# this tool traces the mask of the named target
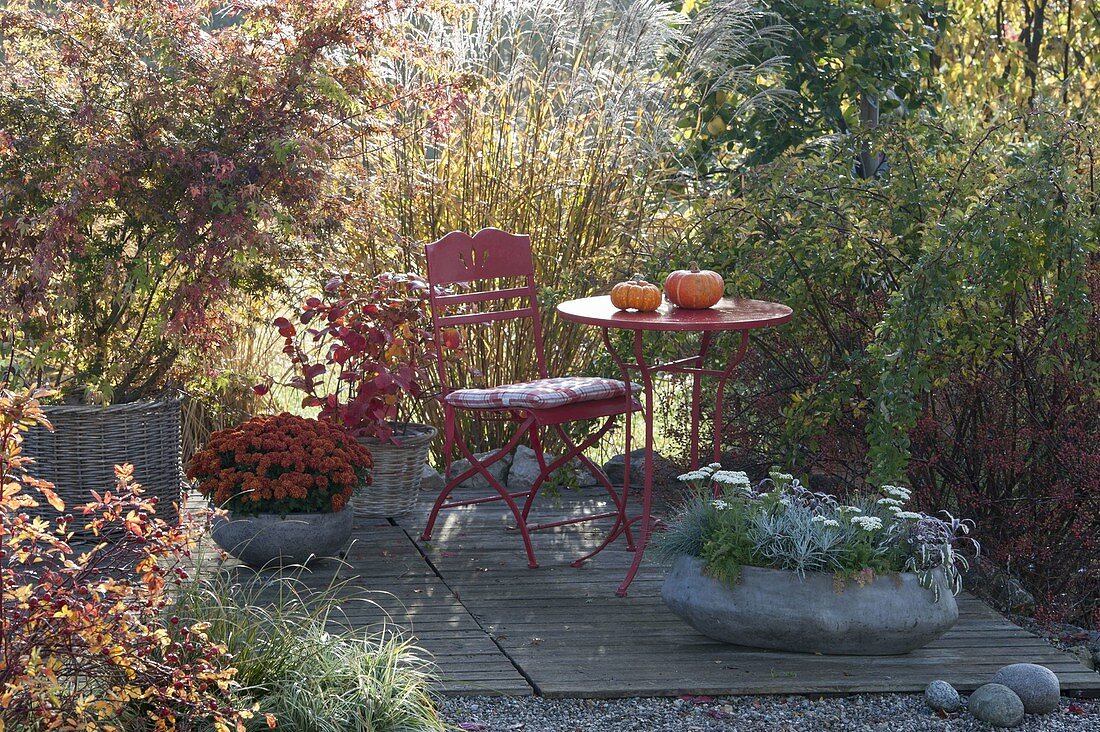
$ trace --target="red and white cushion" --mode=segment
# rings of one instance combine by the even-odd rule
[[[574,403],[626,396],[628,387],[623,381],[597,377],[556,377],[481,389],[458,389],[444,397],[444,401],[453,406],[473,409],[516,408],[544,409]],[[636,394],[641,385],[630,383],[631,390]]]

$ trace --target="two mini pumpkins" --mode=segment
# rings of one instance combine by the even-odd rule
[[[694,261],[687,270],[676,270],[667,277],[664,283],[664,295],[672,304],[685,309],[706,309],[717,303],[723,296],[725,283],[721,275],[711,270],[700,270]],[[613,305],[620,310],[634,309],[643,312],[654,311],[658,309],[662,302],[661,290],[656,286],[638,278],[633,280],[619,283],[612,288],[610,297]]]

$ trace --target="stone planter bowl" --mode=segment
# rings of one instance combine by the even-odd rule
[[[926,645],[948,631],[958,619],[958,607],[943,575],[938,575],[940,598],[935,602],[933,592],[919,586],[916,575],[907,573],[878,577],[864,587],[849,579],[838,593],[831,574],[807,573],[803,579],[792,571],[743,566],[740,581],[733,586],[702,573],[705,562],[692,556],[677,557],[662,587],[662,598],[671,610],[703,634],[726,643],[761,648],[832,655],[888,655],[903,654]]]
[[[275,567],[297,564],[305,564],[315,558],[335,557],[346,545],[351,535],[354,522],[354,513],[350,506],[337,513],[290,514],[284,517],[276,514],[261,514],[253,516],[217,516],[213,521],[211,531],[213,540],[227,552],[253,568]]]

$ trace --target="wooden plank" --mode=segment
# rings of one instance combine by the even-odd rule
[[[634,557],[622,539],[579,569],[568,563],[599,545],[609,523],[580,524],[533,535],[540,568],[528,569],[519,534],[506,528],[515,520],[500,504],[453,510],[444,515],[431,542],[417,541],[426,517],[426,506],[394,524],[374,521],[356,527],[356,539],[341,561],[318,562],[301,580],[303,586],[322,589],[340,580],[340,625],[368,631],[399,626],[431,656],[437,665],[435,689],[440,694],[532,694],[601,698],[682,694],[830,694],[921,691],[931,678],[944,678],[966,692],[985,682],[999,666],[1016,661],[1040,662],[1055,671],[1067,692],[1100,696],[1100,675],[1089,671],[1074,658],[1011,623],[969,595],[959,597],[960,621],[950,633],[923,649],[898,657],[841,657],[784,653],[728,646],[704,637],[667,610],[659,596],[665,568],[648,556],[626,599],[613,594]],[[539,520],[556,520],[607,508],[598,491],[564,494],[561,506],[545,503],[537,508]]]
[[[833,693],[921,691],[931,678],[945,678],[965,690],[976,688],[1004,664],[1016,661],[1042,662],[1058,674],[1065,689],[1100,693],[1100,677],[1041,639],[1013,625],[971,596],[959,597],[960,622],[948,635],[915,653],[899,657],[829,657],[738,648],[714,642],[697,633],[666,609],[659,596],[664,568],[647,559],[627,598],[617,598],[612,593],[634,557],[621,541],[581,568],[571,568],[568,563],[603,540],[599,525],[588,525],[534,536],[540,569],[528,569],[517,533],[503,530],[512,518],[494,506],[452,511],[446,529],[438,532],[431,543],[419,543],[425,555],[462,602],[544,695],[606,698],[620,696],[681,694]],[[415,540],[421,520],[415,516],[401,522]],[[569,517],[564,509],[546,519]]]
[[[322,560],[299,572],[289,584],[272,584],[254,596],[257,603],[274,603],[292,587],[305,592],[322,592],[331,589],[338,602],[328,626],[334,630],[374,632],[384,629],[396,630],[422,648],[435,664],[434,689],[440,693],[510,695],[531,695],[532,687],[426,561],[402,529],[384,521],[372,521],[357,526],[355,539],[340,561]],[[231,572],[244,581],[273,583],[286,576],[273,572],[256,573],[233,562],[209,570]]]

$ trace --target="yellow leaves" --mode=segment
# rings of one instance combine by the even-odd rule
[[[0,494],[0,499],[6,504],[14,497],[21,492],[22,488],[21,484],[15,481],[10,481],[3,484],[2,491]]]
[[[266,723],[269,729],[275,729],[277,726],[277,721],[274,715],[270,713],[265,713],[265,719]],[[0,727],[0,732],[2,732],[2,727]]]
[[[25,584],[8,590],[8,594],[12,596],[18,603],[24,603],[33,595],[34,587],[29,584]]]
[[[131,510],[127,514],[123,521],[124,527],[131,533],[139,537],[144,535],[144,521],[136,511]]]
[[[0,541],[0,546],[10,559],[4,570],[5,600],[20,611],[5,620],[11,658],[18,659],[19,668],[0,691],[0,709],[25,708],[39,710],[38,728],[101,731],[125,729],[109,723],[136,701],[153,708],[167,706],[176,710],[156,720],[156,729],[177,729],[175,714],[204,713],[214,701],[220,709],[231,703],[234,669],[220,667],[225,654],[200,631],[190,634],[186,649],[165,627],[162,609],[172,602],[166,592],[165,569],[158,561],[178,558],[181,548],[195,541],[186,528],[170,527],[146,515],[140,494],[126,483],[131,473],[128,467],[118,471],[122,482],[116,491],[99,496],[86,509],[102,532],[125,525],[127,533],[112,532],[114,544],[104,543],[76,557],[66,542],[65,532],[40,517],[15,516],[11,509],[36,504],[31,495],[39,495],[60,511],[65,506],[50,485],[17,478],[5,481],[0,496],[11,518]],[[139,555],[140,561],[116,578],[117,565],[100,561],[121,542],[129,542],[126,556]],[[214,660],[186,674],[179,673],[179,658],[194,656]],[[0,430],[0,461],[11,454],[7,443],[13,432]],[[230,732],[241,715],[231,711],[224,715],[224,729]],[[0,720],[0,732],[6,723],[23,721],[10,717]],[[0,403],[0,422],[6,417]]]
[[[37,486],[38,490],[46,499],[53,508],[59,512],[63,512],[65,509],[65,502],[57,495],[52,486],[47,487],[48,484],[41,484]]]

